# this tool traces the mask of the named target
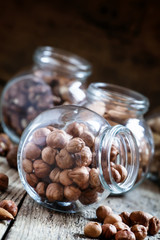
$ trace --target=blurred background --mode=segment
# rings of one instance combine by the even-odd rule
[[[2,90],[4,84],[20,70],[28,66],[32,65],[32,56],[35,49],[39,46],[49,45],[69,51],[87,59],[93,66],[93,73],[87,82],[96,81],[102,81],[116,84],[127,87],[140,92],[148,97],[151,103],[150,110],[151,111],[160,106],[160,32],[160,0],[123,0],[119,1],[114,0],[110,1],[104,0],[60,0],[56,1],[42,0],[10,0],[8,1],[0,1],[0,89]]]

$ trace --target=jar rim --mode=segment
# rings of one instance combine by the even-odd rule
[[[88,88],[87,91],[87,97],[96,100],[101,100],[106,103],[106,102],[110,102],[112,104],[117,105],[126,106],[131,110],[141,111],[143,113],[147,112],[147,111],[149,107],[149,99],[142,94],[140,93],[125,87],[114,84],[107,83],[103,82],[98,82],[94,83],[91,83]]]
[[[36,49],[34,54],[33,57],[34,62],[41,67],[44,67],[52,70],[52,69],[60,72],[65,74],[69,74],[74,77],[81,79],[86,78],[92,73],[92,67],[90,63],[85,59],[75,54],[69,52],[65,50],[60,49],[49,46],[41,46]]]

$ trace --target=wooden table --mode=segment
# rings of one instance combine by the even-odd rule
[[[18,206],[18,213],[16,217],[13,221],[0,221],[0,238],[3,240],[5,239],[10,240],[46,240],[71,240],[75,239],[78,240],[89,239],[84,236],[83,231],[84,227],[87,222],[92,220],[96,220],[95,209],[89,210],[81,214],[65,214],[52,211],[43,207],[34,201],[26,192],[23,187],[19,177],[18,172],[14,169],[10,168],[7,163],[5,158],[0,158],[0,171],[6,174],[9,178],[9,186],[6,192],[0,192],[0,200],[6,199],[10,199],[16,202]],[[160,186],[154,183],[147,179],[144,183],[130,192],[122,196],[114,196],[109,197],[105,200],[105,204],[109,205],[117,214],[123,211],[143,210],[148,212],[160,218]],[[160,233],[153,237],[148,237],[145,239],[160,239]]]

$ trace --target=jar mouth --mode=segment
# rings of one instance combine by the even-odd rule
[[[125,107],[127,106],[128,110],[134,110],[142,112],[143,114],[148,111],[149,106],[149,102],[148,98],[141,94],[135,91],[128,88],[127,88],[113,84],[103,83],[104,82],[99,82],[97,83],[91,83],[88,88],[87,91],[87,96],[88,98],[96,101],[97,100],[101,100],[106,103],[108,103],[108,102],[114,105],[118,105],[117,104],[120,106]]]
[[[51,70],[55,70],[59,72],[64,74],[68,74],[79,79],[87,78],[91,74],[92,70],[92,67],[90,63],[86,60],[76,55],[66,51],[49,46],[41,46],[43,47],[38,47],[35,52],[33,58],[35,63],[41,67],[43,68],[43,67],[47,68]]]

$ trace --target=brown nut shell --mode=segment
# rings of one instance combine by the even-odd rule
[[[118,171],[121,176],[121,178],[120,182],[122,182],[126,179],[128,174],[126,168],[123,166],[119,164],[117,164],[119,165],[115,164],[114,168]]]
[[[93,134],[92,133],[88,131],[84,131],[80,136],[87,146],[91,148],[92,146],[93,148],[95,138]]]
[[[0,202],[0,208],[4,208],[6,210],[11,214],[12,214],[14,218],[17,214],[18,209],[16,203],[14,201],[10,200],[3,200],[1,201]]]
[[[52,148],[48,146],[48,147],[43,148],[41,155],[42,155],[42,160],[47,163],[47,164],[52,165],[55,163],[55,158],[57,151],[57,150]]]
[[[14,219],[13,215],[9,212],[3,208],[0,207],[0,220],[10,220]]]
[[[65,186],[64,189],[64,197],[69,201],[74,201],[78,200],[81,194],[81,192],[79,188],[72,185],[68,186]]]
[[[46,195],[46,188],[47,184],[43,182],[38,182],[38,183],[35,189],[37,193],[40,197],[45,197]]]
[[[150,235],[154,235],[158,233],[160,229],[160,220],[156,217],[152,217],[149,221],[149,230],[148,231]]]
[[[47,164],[42,160],[35,160],[33,164],[34,171],[35,175],[39,178],[44,178],[48,176],[51,170],[50,166]]]
[[[36,130],[33,134],[33,139],[32,139],[35,144],[41,146],[45,146],[46,144],[46,138],[51,131],[49,129],[45,128],[40,128]]]
[[[81,138],[77,137],[72,139],[71,139],[68,144],[67,143],[66,150],[70,153],[76,153],[80,152],[85,145],[85,143]]]
[[[82,166],[84,167],[82,167],[78,168],[80,167],[75,168],[71,171],[68,174],[69,178],[73,180],[73,182],[77,184],[80,188],[81,188],[85,187],[83,186],[89,183],[89,173],[87,169],[85,168],[87,167]]]
[[[99,221],[103,221],[105,218],[107,216],[111,214],[112,214],[112,210],[109,206],[101,205],[103,206],[99,206],[96,210],[96,215]]]
[[[112,214],[109,215],[105,217],[104,222],[104,224],[109,223],[110,224],[114,224],[116,222],[121,222],[122,221],[121,217],[117,214],[112,213]]]
[[[113,225],[116,227],[117,231],[124,230],[129,230],[130,229],[129,226],[124,223],[120,221],[121,222],[115,222]]]
[[[59,168],[55,168],[50,172],[49,177],[52,182],[59,183],[59,178],[61,170]]]
[[[29,185],[34,188],[37,184],[39,180],[37,176],[33,173],[29,174],[26,174],[26,179]]]
[[[34,160],[40,157],[41,151],[41,149],[36,145],[32,142],[28,142],[30,143],[27,143],[24,149],[24,157],[28,159]]]
[[[46,139],[47,145],[51,147],[51,148],[55,148],[60,149],[64,148],[68,142],[67,134],[62,130],[56,130],[54,131],[53,131],[48,135]]]
[[[8,163],[10,167],[17,169],[17,156],[18,146],[17,145],[13,145],[9,150],[7,155],[6,158]]]
[[[7,175],[2,173],[0,173],[0,190],[2,190],[2,191],[7,189],[8,187],[9,179]]]
[[[83,129],[84,129],[82,125],[76,122],[72,122],[74,123],[69,124],[66,129],[66,132],[74,137],[78,137],[83,133]]]
[[[46,190],[46,196],[49,202],[60,201],[64,200],[63,199],[63,188],[61,184],[57,183],[52,183],[50,184],[49,184]]]
[[[116,227],[114,225],[110,224],[103,224],[102,227],[102,235],[104,238],[105,239],[112,239],[113,236],[114,238],[114,236],[117,232]]]
[[[62,149],[56,156],[56,162],[58,167],[62,169],[67,169],[72,168],[74,164],[74,160],[71,155],[66,149]]]
[[[81,151],[79,153],[75,153],[76,163],[77,166],[79,167],[86,166],[86,167],[90,165],[92,161],[92,153],[89,147],[85,146],[86,147],[83,147]]]
[[[149,223],[148,215],[144,212],[142,211],[135,211],[130,214],[130,218],[132,225],[138,224],[143,225],[143,226],[148,227]]]
[[[61,171],[59,176],[59,180],[62,185],[67,186],[72,184],[74,182],[69,178],[68,173],[72,171],[71,169],[66,169],[62,171]]]
[[[136,240],[142,240],[146,238],[147,234],[147,228],[146,227],[142,225],[137,224],[133,226],[132,225],[131,231],[135,234]]]
[[[85,236],[93,238],[97,238],[101,235],[102,231],[101,225],[99,223],[95,222],[90,222],[86,224],[84,228],[84,232]]]
[[[96,191],[93,189],[87,189],[82,192],[80,197],[79,200],[82,204],[87,205],[95,203],[97,201],[98,197],[97,191]]]
[[[91,186],[92,187],[97,187],[101,186],[101,183],[99,177],[99,172],[96,168],[92,168],[89,173],[89,183]]]
[[[134,234],[134,233],[129,230],[120,230],[122,231],[118,231],[115,236],[115,240],[136,240],[136,238]]]
[[[32,173],[33,169],[33,162],[32,161],[28,159],[24,159],[22,162],[22,166],[24,171],[27,173]]]
[[[123,212],[120,214],[118,215],[122,218],[122,222],[129,226],[131,225],[130,214],[129,212]]]

